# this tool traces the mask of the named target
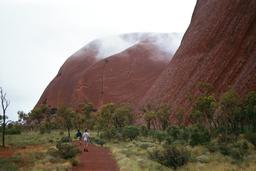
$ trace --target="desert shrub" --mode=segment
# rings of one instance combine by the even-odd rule
[[[174,143],[179,142],[183,144],[188,143],[189,141],[190,136],[190,132],[188,128],[180,126],[179,127],[177,126],[173,126],[175,127],[170,127],[167,129],[166,140],[167,143],[170,144]]]
[[[100,138],[103,139],[109,140],[114,139],[121,139],[122,137],[122,133],[121,129],[120,129],[111,128],[107,129],[101,132],[100,134]]]
[[[185,141],[183,142],[188,142],[190,137],[190,135],[188,129],[188,128],[183,127],[183,128],[180,129],[179,134],[179,139]]]
[[[60,142],[63,143],[71,142],[71,138],[67,136],[65,136],[61,138]]]
[[[12,135],[21,134],[21,133],[20,129],[14,127],[6,129],[6,133],[5,131],[6,135]]]
[[[249,143],[245,140],[240,140],[238,141],[233,144],[232,145],[230,149],[230,156],[234,159],[239,160],[243,160],[245,156],[249,153]]]
[[[231,143],[232,143],[238,140],[237,136],[233,134],[226,134],[220,133],[217,138],[218,143],[228,143],[226,144]]]
[[[48,155],[49,153],[49,155],[54,157],[55,158],[59,157],[59,154],[57,149],[55,148],[49,148],[47,152]]]
[[[174,137],[168,136],[166,138],[166,143],[170,145],[171,144],[175,141],[173,138]]]
[[[255,146],[256,146],[256,133],[250,132],[245,134],[245,138]]]
[[[143,149],[146,149],[152,146],[150,143],[147,143],[146,142],[138,144],[139,147]]]
[[[75,157],[80,151],[79,150],[76,146],[71,143],[68,143],[58,142],[56,146],[57,150],[58,150],[58,154],[59,154],[61,158],[67,159]]]
[[[170,135],[173,139],[177,139],[180,133],[180,131],[179,127],[173,126],[174,127],[170,127],[167,129],[167,133],[169,137]]]
[[[183,148],[180,148],[172,146],[167,146],[169,147],[166,147],[162,150],[154,150],[154,151],[149,153],[151,159],[156,161],[168,167],[172,167],[172,168],[176,169],[181,166],[185,165],[188,161],[189,159],[189,155],[188,151]]]
[[[24,162],[24,160],[23,162],[20,156],[14,156],[12,157],[0,157],[0,171],[14,171],[18,170],[18,166]]]
[[[51,129],[48,128],[44,126],[41,126],[39,129],[40,134],[42,134],[49,133],[47,134],[51,133]]]
[[[29,158],[31,162],[37,162],[39,160],[43,160],[41,159],[45,158],[46,154],[45,156],[45,153],[41,152],[31,152],[33,153],[29,153],[28,158]]]
[[[127,138],[131,140],[131,141],[136,138],[139,134],[139,129],[137,127],[133,126],[127,126],[122,129],[122,134],[125,139],[127,139]]]
[[[230,146],[227,146],[229,145],[222,143],[224,144],[219,144],[218,148],[221,153],[221,154],[226,155],[230,155]]]
[[[41,124],[39,128],[39,132],[42,134],[46,133],[50,134],[53,128],[56,127],[56,124],[52,124],[49,122],[45,122],[41,123]]]
[[[189,128],[190,136],[190,140],[189,144],[192,146],[193,146],[201,144],[207,144],[210,140],[210,135],[208,131],[208,130],[203,127],[198,126],[194,125]]]
[[[50,143],[54,143],[54,140],[50,139],[47,141]]]
[[[98,138],[97,138],[93,141],[97,144],[102,146],[107,142],[102,139]]]
[[[219,148],[218,144],[214,143],[215,142],[210,142],[210,143],[206,145],[206,148],[211,152],[215,152],[219,150]]]
[[[158,141],[160,143],[165,140],[166,136],[166,133],[162,131],[155,131],[151,133],[152,137]]]
[[[145,127],[144,125],[140,127],[140,135],[143,136],[148,136],[149,131],[148,130],[146,127],[146,125]]]
[[[77,159],[72,158],[70,161],[70,162],[72,165],[73,166],[78,166],[79,162]]]
[[[196,160],[202,163],[209,163],[210,160],[208,156],[206,155],[201,155],[197,157],[196,156]]]
[[[218,141],[213,141],[207,145],[207,149],[208,148],[210,152],[214,152],[218,151],[222,154],[226,156],[230,156],[233,159],[238,160],[242,160],[246,157],[245,156],[249,154],[250,150],[251,150],[253,145],[248,142],[247,140],[243,139],[239,138],[241,139],[234,140],[233,138],[233,141],[229,141],[229,142],[217,140]]]

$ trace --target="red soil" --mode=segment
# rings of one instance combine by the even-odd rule
[[[13,149],[5,148],[0,148],[0,157],[10,157],[14,154],[14,150]]]
[[[88,148],[88,152],[83,152],[83,147],[81,146],[79,146],[82,152],[79,157],[80,162],[78,166],[73,167],[72,171],[117,171],[118,169],[117,165],[111,154],[111,152],[105,148],[96,146],[91,144],[90,144]]]

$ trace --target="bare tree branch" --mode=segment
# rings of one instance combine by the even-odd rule
[[[10,102],[11,101],[7,100],[6,95],[6,93],[4,93],[2,87],[0,87],[0,93],[1,105],[3,113],[2,121],[3,119],[2,125],[3,129],[2,127],[2,146],[5,147],[5,135],[6,119],[6,111],[10,103]]]

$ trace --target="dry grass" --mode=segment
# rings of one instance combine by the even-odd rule
[[[59,131],[54,131],[49,134],[40,134],[37,132],[24,132],[19,135],[10,135],[6,136],[6,143],[8,148],[7,149],[12,152],[10,156],[4,157],[4,158],[0,156],[0,171],[5,171],[9,170],[13,171],[18,170],[30,171],[28,170],[37,171],[41,171],[68,170],[72,167],[71,162],[58,158],[54,157],[47,153],[48,149],[55,147],[56,143],[63,135],[60,135]],[[0,153],[5,153],[4,149],[0,149]]]
[[[210,153],[206,147],[202,146],[196,146],[194,147],[188,146],[185,147],[191,152],[191,158],[189,162],[185,165],[177,169],[179,171],[256,171],[256,152],[252,151],[250,155],[243,161],[236,161],[227,156],[222,155],[218,152]],[[107,145],[111,150],[115,157],[118,163],[120,171],[156,171],[154,170],[163,171],[169,171],[173,170],[162,165],[156,162],[151,160],[148,156],[148,151],[155,148],[159,148],[159,144],[151,141],[147,142],[144,142],[145,140],[138,139],[138,140],[131,142],[108,143]]]

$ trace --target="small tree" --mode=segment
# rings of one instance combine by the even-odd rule
[[[163,130],[165,130],[169,125],[169,116],[171,111],[170,107],[166,104],[161,104],[157,110],[156,114],[157,118],[160,123]]]
[[[44,117],[44,113],[46,109],[45,108],[44,106],[37,106],[39,107],[35,107],[28,115],[29,118],[28,118],[30,122],[32,122],[36,124],[37,125],[39,125],[41,121],[42,121]]]
[[[59,119],[60,123],[62,123],[65,128],[66,128],[68,132],[68,136],[70,139],[70,131],[73,126],[74,115],[75,115],[74,111],[72,109],[65,107],[60,107],[57,112],[57,115]]]
[[[107,104],[106,104],[102,106],[101,107],[97,113],[97,125],[98,129],[103,130],[105,129],[112,128],[113,124],[113,115],[115,111],[115,105],[113,103],[109,103]]]
[[[6,120],[6,111],[10,103],[10,101],[6,99],[6,93],[4,93],[2,87],[0,87],[0,91],[1,105],[3,113],[2,120],[3,118],[2,129],[2,146],[5,147],[5,136]]]
[[[132,111],[130,107],[125,105],[117,105],[115,109],[112,118],[113,116],[113,124],[115,128],[121,128],[125,126],[125,125],[129,125],[131,124],[133,120],[133,115],[132,117],[131,111]]]
[[[154,111],[147,111],[145,112],[143,118],[144,116],[144,122],[145,120],[148,129],[150,129],[152,124],[155,119],[156,121],[156,112]]]
[[[24,112],[23,111],[19,111],[17,112],[18,116],[18,121],[22,123],[23,123],[28,119],[28,115]]]
[[[192,112],[192,116],[197,118],[194,119],[197,119],[197,123],[203,125],[207,125],[205,126],[211,127],[213,122],[213,118],[215,109],[216,109],[216,101],[214,97],[210,95],[203,95],[198,97],[193,107]]]
[[[255,91],[251,91],[253,92],[250,92],[245,96],[243,104],[243,111],[245,115],[245,120],[246,124],[247,124],[253,128],[253,131],[256,131],[256,93]]]
[[[82,108],[82,114],[84,115],[82,120],[84,120],[84,122],[87,128],[92,128],[94,121],[94,117],[93,119],[92,113],[94,110],[92,103],[85,103]]]
[[[175,115],[177,122],[178,125],[181,126],[182,126],[182,125],[184,121],[184,111],[182,109],[178,109]]]
[[[208,96],[213,94],[214,90],[214,88],[210,83],[204,82],[198,82],[197,87],[201,95],[208,95]]]
[[[224,93],[220,98],[220,108],[222,115],[222,124],[224,124],[226,128],[230,128],[230,130],[237,132],[240,124],[243,122],[243,118],[244,118],[241,112],[241,105],[239,96],[237,95],[235,91],[231,89]]]
[[[86,121],[86,120],[83,114],[81,113],[76,112],[76,114],[74,116],[74,126],[75,128],[81,130],[79,129],[83,128]],[[88,128],[88,125],[86,124],[87,127],[85,128]]]
[[[139,129],[137,127],[133,126],[127,126],[125,127],[124,127],[122,132],[124,137],[125,138],[131,139],[130,140],[130,141],[134,140],[139,134]]]

